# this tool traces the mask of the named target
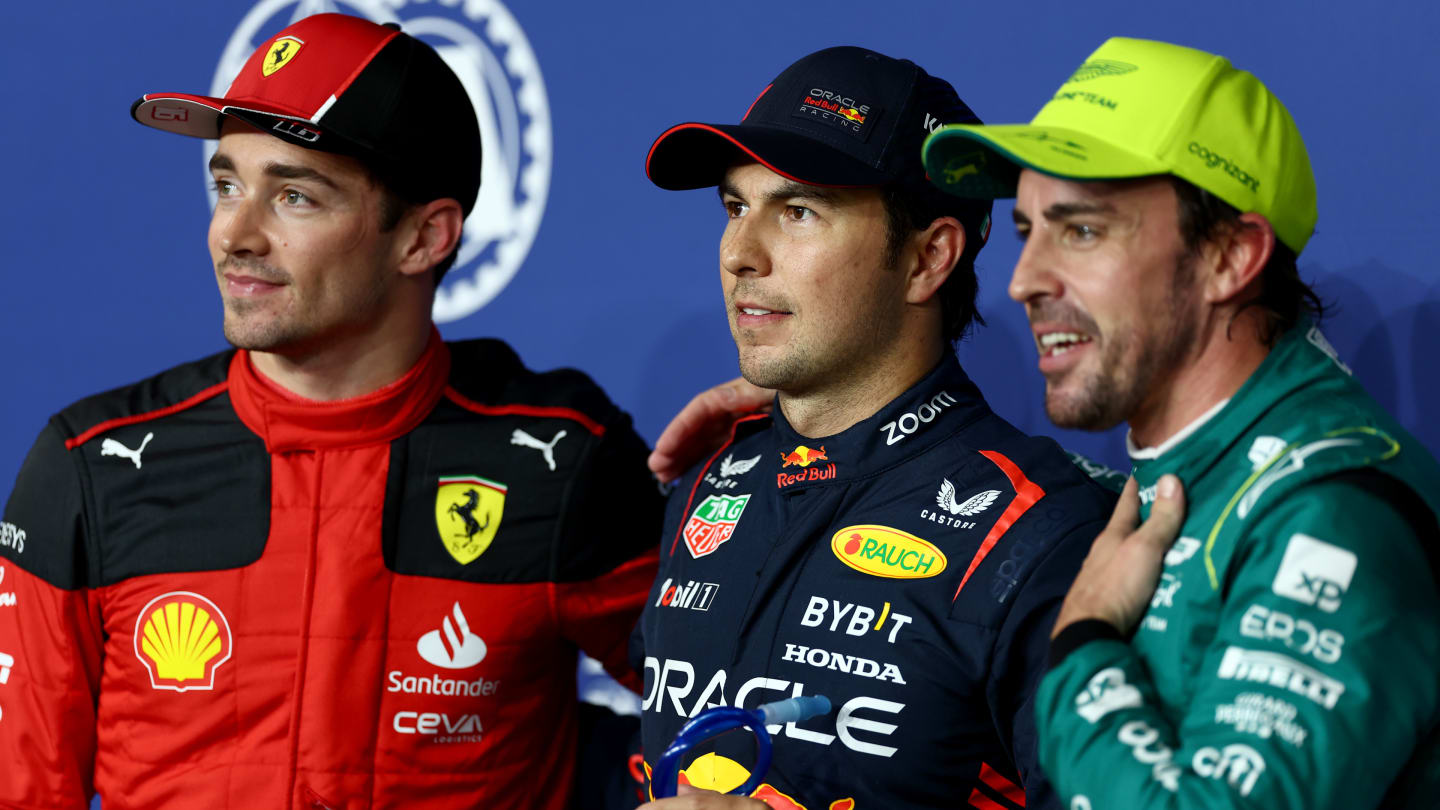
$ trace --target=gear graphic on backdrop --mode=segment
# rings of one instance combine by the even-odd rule
[[[332,12],[355,14],[379,22],[399,22],[408,33],[432,45],[462,81],[475,107],[484,146],[480,197],[466,222],[459,256],[435,297],[434,316],[437,322],[451,322],[470,316],[496,297],[518,271],[534,242],[545,208],[552,172],[553,142],[549,102],[536,56],[514,16],[497,0],[445,0],[435,3],[401,0],[259,0],[237,25],[217,65],[209,93],[222,96],[255,48],[287,24],[313,14]],[[206,167],[217,146],[214,141],[205,141],[202,166]],[[423,6],[429,16],[405,16],[409,6]],[[216,204],[212,189],[209,204]]]

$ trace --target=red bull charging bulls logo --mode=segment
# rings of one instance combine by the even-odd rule
[[[836,465],[832,463],[811,468],[816,462],[828,460],[824,445],[816,449],[801,445],[789,453],[782,453],[782,470],[787,467],[796,466],[802,468],[800,472],[793,473],[777,472],[777,489],[801,482],[811,482],[835,479],[837,471]]]

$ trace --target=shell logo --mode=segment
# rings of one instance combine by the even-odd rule
[[[833,535],[831,544],[834,555],[848,566],[865,574],[887,578],[908,579],[933,577],[944,571],[947,561],[943,552],[929,542],[901,530],[879,525],[856,525],[843,528]]]
[[[153,599],[141,610],[136,622],[134,644],[136,656],[148,669],[153,689],[178,691],[213,690],[215,672],[232,654],[232,636],[228,621],[221,610],[210,600],[196,593],[178,591],[164,594]]]

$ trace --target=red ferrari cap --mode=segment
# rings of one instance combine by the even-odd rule
[[[458,77],[429,45],[402,32],[396,24],[383,25],[344,14],[318,14],[299,20],[276,34],[253,53],[222,98],[176,92],[145,94],[131,106],[132,118],[147,126],[194,137],[218,139],[223,118],[228,115],[301,147],[351,155],[378,171],[399,195],[417,203],[448,196],[460,202],[467,216],[476,201],[480,183],[481,141],[473,106]]]

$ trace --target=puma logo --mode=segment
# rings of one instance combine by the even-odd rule
[[[149,442],[153,439],[153,432],[146,435],[138,449],[132,450],[115,440],[107,438],[102,442],[101,451],[101,456],[118,456],[129,459],[134,463],[136,469],[141,469],[142,465],[141,456]]]
[[[549,443],[542,442],[519,428],[512,431],[511,444],[539,450],[543,455],[545,461],[551,471],[557,469],[553,454],[554,446],[567,435],[565,430],[560,430]]]

